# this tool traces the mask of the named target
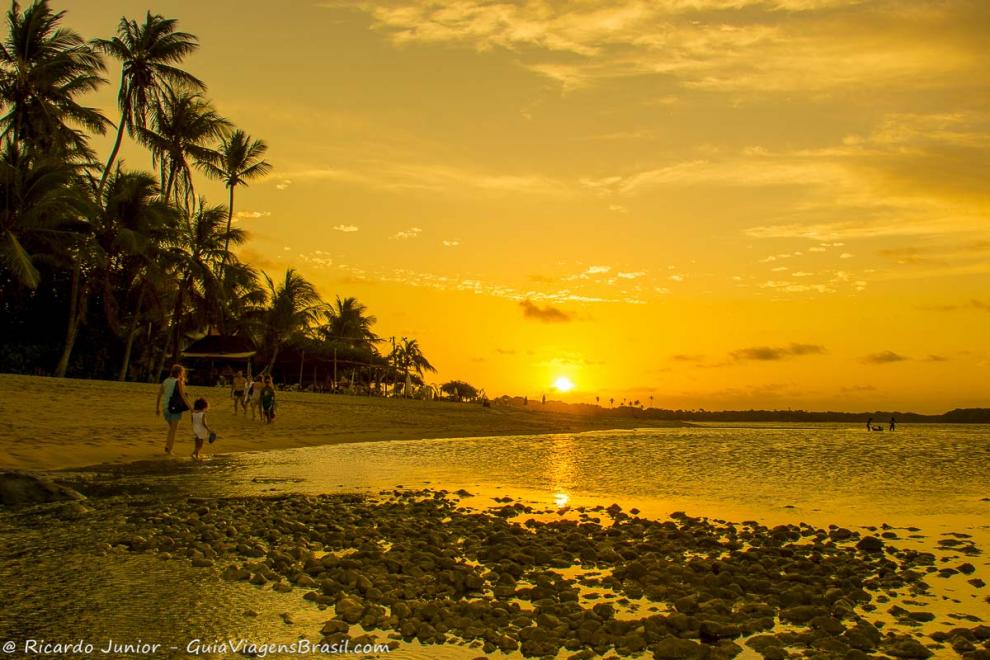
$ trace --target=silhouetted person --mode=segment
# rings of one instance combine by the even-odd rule
[[[546,401],[546,396],[547,395],[543,394],[541,400],[541,404],[544,405],[545,405]]]
[[[895,417],[891,417],[889,424],[889,429],[890,431],[894,431],[896,426],[896,422],[894,418]]]
[[[866,427],[868,431],[872,431],[872,425],[873,417],[869,418],[866,424]]]
[[[524,406],[527,406],[528,404],[528,396],[525,396],[523,402]]]

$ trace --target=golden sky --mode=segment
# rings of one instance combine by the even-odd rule
[[[635,399],[670,408],[942,409],[990,405],[990,84],[990,4],[982,0],[657,0],[638,2],[565,1],[397,0],[392,2],[55,0],[85,37],[108,36],[121,16],[140,17],[149,6],[200,37],[202,49],[186,66],[205,81],[219,109],[237,125],[268,142],[275,175],[238,192],[239,221],[255,237],[241,257],[270,272],[294,265],[315,283],[323,296],[356,295],[378,316],[381,335],[416,336],[443,379],[464,378],[489,392],[582,400]],[[561,374],[573,378],[578,390],[560,397],[549,386]],[[123,154],[131,166],[149,167],[148,157],[130,144]],[[115,89],[110,85],[93,103],[112,111]],[[203,184],[213,201],[226,200],[220,187]]]

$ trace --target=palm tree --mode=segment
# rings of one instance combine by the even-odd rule
[[[72,126],[78,126],[95,133],[103,134],[110,123],[98,110],[80,105],[76,99],[78,95],[96,90],[105,80],[99,75],[106,69],[102,57],[74,31],[60,26],[65,12],[52,12],[47,0],[38,0],[22,12],[18,2],[13,2],[7,15],[8,37],[0,46],[0,104],[8,110],[0,119],[4,136],[40,149],[48,154],[90,155],[87,136]]]
[[[168,236],[174,233],[178,219],[178,211],[160,198],[160,190],[154,176],[143,172],[123,172],[119,166],[99,195],[100,208],[94,220],[94,253],[97,273],[91,275],[101,281],[103,288],[103,307],[109,327],[126,342],[119,379],[125,379],[135,336],[145,300],[152,285],[161,280],[162,271],[161,258]],[[126,326],[120,310],[136,292],[137,299]]]
[[[114,38],[97,40],[93,43],[97,49],[119,60],[122,66],[117,102],[121,112],[114,144],[100,180],[99,189],[104,187],[120,148],[124,132],[134,137],[138,128],[146,128],[149,113],[162,103],[165,89],[171,86],[179,86],[205,92],[205,85],[197,78],[175,66],[198,48],[196,36],[183,32],[176,32],[177,21],[153,14],[149,10],[143,24],[122,17]]]
[[[403,337],[400,344],[393,350],[393,358],[396,364],[402,368],[406,380],[408,381],[411,371],[422,377],[424,370],[436,373],[436,369],[427,359],[423,353],[416,339],[408,339]]]
[[[178,241],[169,255],[176,272],[181,274],[168,326],[169,330],[161,363],[163,365],[170,346],[173,359],[177,360],[182,349],[181,340],[187,295],[197,292],[199,301],[212,301],[217,299],[218,284],[217,269],[223,258],[226,236],[223,230],[226,211],[223,206],[206,207],[205,200],[201,199],[196,209],[179,222]],[[246,240],[246,234],[240,230],[232,230],[229,240],[237,246]]]
[[[229,191],[227,229],[229,233],[232,222],[235,186],[246,185],[248,180],[267,175],[273,170],[271,164],[262,159],[268,147],[263,140],[254,140],[242,130],[238,129],[227,137],[223,138],[218,149],[209,153],[207,157],[198,161],[198,165],[207,176],[224,182]]]
[[[307,281],[294,269],[288,268],[283,279],[276,284],[269,275],[264,275],[268,290],[268,303],[262,314],[265,342],[272,351],[268,371],[274,367],[280,349],[285,343],[303,336],[317,319],[317,311],[322,302],[312,284]]]
[[[153,128],[135,127],[138,137],[152,152],[153,164],[159,168],[164,199],[178,202],[181,197],[188,212],[195,198],[191,174],[190,160],[199,161],[209,159],[211,151],[207,145],[212,141],[223,137],[230,128],[230,122],[219,115],[209,102],[199,94],[185,89],[174,90],[166,89],[163,94],[162,103],[153,110]]]
[[[0,156],[0,263],[20,285],[33,289],[40,283],[40,274],[35,264],[37,259],[46,256],[67,260],[67,246],[75,244],[88,227],[85,219],[91,208],[84,194],[77,185],[76,169],[59,158],[29,158],[15,142],[7,141]]]
[[[320,329],[322,335],[329,342],[339,346],[372,348],[374,344],[380,342],[381,338],[373,332],[371,328],[378,320],[375,316],[367,314],[367,307],[353,297],[342,298],[338,295],[335,302],[322,310],[325,322]]]

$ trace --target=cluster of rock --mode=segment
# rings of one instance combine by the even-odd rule
[[[766,658],[805,657],[866,658],[878,653],[901,658],[925,658],[952,649],[967,658],[990,658],[985,628],[958,629],[943,637],[922,638],[908,628],[877,625],[866,617],[877,608],[875,596],[924,594],[929,589],[924,577],[937,570],[933,554],[897,548],[882,539],[839,528],[819,529],[803,524],[769,528],[753,522],[733,524],[677,514],[666,522],[641,518],[614,507],[582,511],[579,519],[525,520],[528,507],[515,502],[488,512],[464,510],[444,491],[395,492],[376,500],[354,496],[199,499],[163,504],[129,520],[130,532],[118,542],[135,551],[149,551],[220,571],[224,578],[282,591],[300,590],[304,598],[334,613],[321,631],[325,642],[366,641],[370,636],[354,637],[356,629],[385,632],[391,640],[467,644],[489,653],[518,651],[528,657],[555,656],[565,649],[578,659],[613,651],[622,655],[652,654],[655,658],[732,658],[746,645]],[[576,565],[595,573],[564,577]]]

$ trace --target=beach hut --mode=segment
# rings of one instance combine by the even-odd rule
[[[257,353],[257,349],[249,338],[241,336],[212,334],[205,336],[194,342],[181,352],[181,356],[184,360],[209,364],[207,373],[201,375],[194,372],[196,380],[204,384],[215,384],[219,376],[218,364],[222,372],[230,372],[230,376],[239,369],[243,370],[245,374],[251,375],[251,358]]]

